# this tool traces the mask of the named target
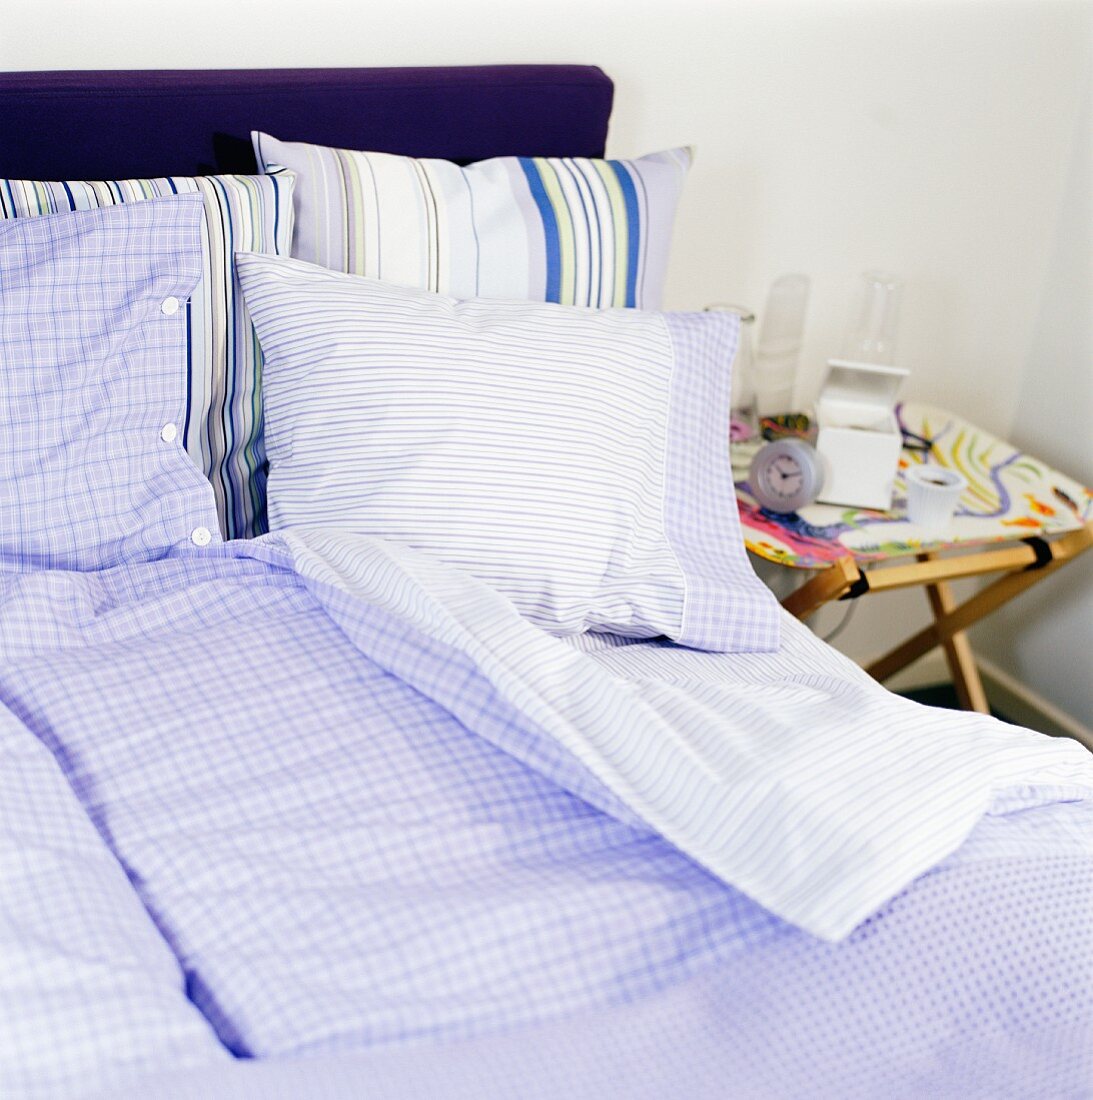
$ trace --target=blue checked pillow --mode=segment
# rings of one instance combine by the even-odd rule
[[[153,559],[181,542],[205,545],[216,539],[216,515],[211,487],[182,449],[188,303],[201,274],[204,207],[199,194],[129,205],[0,223],[0,570],[62,569],[91,571],[126,561]]]
[[[200,194],[207,212],[201,227],[201,279],[194,293],[186,332],[185,407],[178,425],[184,448],[213,485],[222,533],[229,538],[251,537],[266,530],[265,501],[266,461],[262,437],[261,352],[233,274],[233,251],[251,251],[288,254],[292,239],[294,178],[290,172],[273,177],[229,175],[130,180],[45,182],[0,178],[0,220],[126,204],[182,193]]]

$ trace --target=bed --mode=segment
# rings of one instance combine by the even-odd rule
[[[1,447],[0,603],[0,1095],[16,1097],[1020,1097],[1093,1096],[1093,763],[1085,749],[973,714],[940,712],[894,697],[765,598],[747,575],[706,620],[691,617],[669,641],[659,592],[639,628],[612,633],[610,608],[578,629],[553,630],[497,586],[434,554],[313,519],[314,501],[292,488],[269,534],[222,540],[208,482],[187,462],[145,362],[170,362],[179,345],[146,339],[112,383],[124,397],[124,432],[150,438],[132,450],[149,467],[145,529],[102,544],[103,508],[131,451],[119,441],[51,496],[17,449],[64,430],[75,390],[20,375],[20,363],[46,351],[76,386],[66,310],[28,325],[13,252],[69,248],[62,215],[0,222],[0,329],[12,430]],[[0,74],[0,168],[8,179],[69,180],[255,171],[251,130],[342,148],[474,163],[494,156],[602,158],[613,91],[607,76],[591,66],[507,66],[464,69]],[[495,316],[459,314],[422,292],[396,293],[262,255],[239,268],[268,357],[267,420],[305,384],[285,366],[322,335],[277,326],[277,294],[358,296],[392,325],[411,315],[452,343]],[[175,333],[201,269],[197,194],[131,204],[121,246],[106,214],[85,210],[71,264],[122,279],[138,237],[154,242],[152,297],[133,332]],[[607,332],[593,367],[644,333],[633,310]],[[547,315],[552,342],[602,322],[589,312]],[[541,307],[500,306],[503,325],[542,324]],[[69,304],[79,316],[92,292],[76,282]],[[307,438],[306,408],[292,428],[297,452]],[[345,309],[318,327],[357,323]]]

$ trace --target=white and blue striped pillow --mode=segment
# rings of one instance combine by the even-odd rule
[[[251,135],[260,169],[274,174],[286,167],[297,175],[293,257],[337,270],[462,298],[478,297],[533,300],[600,307],[659,308],[667,269],[675,211],[693,154],[685,147],[627,160],[554,157],[495,157],[463,167],[449,161],[342,149],[282,140],[257,132]]]
[[[739,330],[732,314],[667,314],[476,299],[462,302],[271,256],[239,255],[236,268],[265,354],[264,390],[270,527],[317,523],[392,539],[425,550],[473,573],[512,599],[524,615],[553,632],[608,631],[636,637],[667,635],[695,647],[719,650],[771,650],[778,642],[778,604],[751,571],[739,529],[729,465],[727,423],[730,366]]]
[[[41,182],[0,178],[0,220],[110,207],[183,193],[200,193],[206,206],[201,231],[201,278],[194,292],[186,320],[186,407],[179,426],[185,449],[213,485],[222,532],[228,538],[250,537],[266,530],[265,491],[266,464],[261,426],[261,353],[233,277],[233,253],[243,251],[289,254],[293,228],[293,174],[273,176],[228,175],[113,181]]]

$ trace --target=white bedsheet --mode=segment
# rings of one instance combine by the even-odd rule
[[[587,769],[592,785],[563,764],[555,778],[580,780],[579,795],[607,807],[594,793],[595,785],[701,865],[784,919],[824,939],[840,939],[889,898],[953,851],[988,809],[1087,798],[1093,795],[1093,756],[1077,743],[1008,726],[987,716],[926,708],[892,694],[786,616],[786,640],[776,653],[733,655],[730,661],[668,645],[679,673],[626,680],[599,674],[620,658],[582,653],[524,622],[506,600],[472,578],[429,557],[377,540],[316,528],[298,528],[281,536],[295,568],[319,594],[324,587],[361,597],[467,658],[528,723],[521,737],[494,742],[525,760],[536,729],[543,735],[538,755],[557,760],[558,746]],[[327,612],[354,639],[357,612],[326,599]],[[700,679],[687,671],[711,663],[720,670],[715,680]]]

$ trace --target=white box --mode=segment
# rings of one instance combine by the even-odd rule
[[[818,430],[817,449],[825,460],[825,479],[819,502],[886,510],[890,508],[902,441],[894,407],[900,385],[909,372],[904,368],[834,359],[828,362],[828,373],[816,405]]]

